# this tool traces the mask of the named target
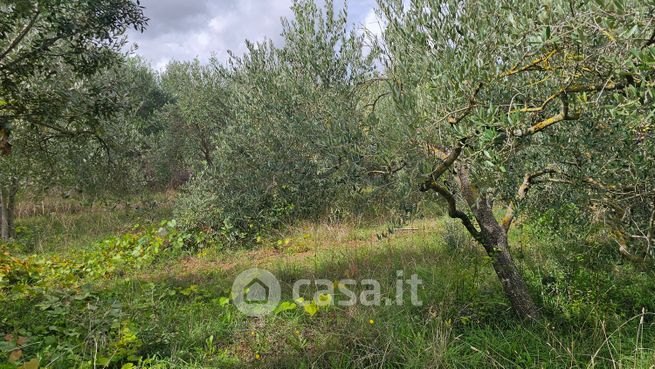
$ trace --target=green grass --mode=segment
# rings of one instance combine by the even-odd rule
[[[583,252],[570,260],[554,253],[557,248],[540,245],[526,228],[512,238],[525,244],[518,258],[532,289],[544,310],[544,320],[531,324],[519,322],[513,317],[488,261],[455,222],[444,219],[415,221],[409,230],[378,241],[375,235],[382,227],[353,228],[347,225],[305,225],[288,231],[281,240],[264,240],[253,250],[221,250],[209,247],[195,252],[177,252],[142,267],[120,270],[105,278],[87,281],[70,290],[56,288],[10,302],[0,321],[0,331],[29,337],[29,346],[23,349],[23,359],[37,358],[55,368],[90,368],[109,361],[109,367],[178,368],[631,368],[652,368],[655,364],[655,331],[652,296],[654,276],[651,272],[636,272],[625,264],[608,268],[588,267]],[[291,284],[299,278],[351,279],[377,278],[383,291],[393,291],[397,270],[420,275],[424,283],[418,294],[424,305],[328,307],[311,316],[299,309],[260,318],[248,318],[219,298],[228,296],[233,278],[242,270],[255,266],[271,270],[281,282],[285,299],[290,299]],[[555,286],[541,284],[541,277],[568,270]],[[571,273],[569,263],[577,263],[577,269]]]
[[[91,210],[67,213],[63,212],[55,212],[45,215],[41,214],[17,219],[17,239],[13,248],[18,252],[22,254],[74,253],[80,249],[86,249],[95,243],[113,235],[127,232],[137,224],[148,224],[172,217],[172,211],[164,194],[157,194],[154,200],[158,202],[160,206],[134,207],[124,207],[118,210],[107,207],[95,208]]]

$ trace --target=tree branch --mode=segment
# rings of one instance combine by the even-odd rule
[[[544,110],[548,105],[563,93],[564,93],[564,89],[562,89],[557,92],[553,94],[548,97],[538,106],[527,107],[513,110],[509,112],[511,113],[531,113],[540,112]]]
[[[377,105],[380,100],[384,97],[390,95],[390,92],[386,92],[382,94],[381,94],[371,103],[365,105],[364,108],[371,107],[374,112],[375,110]]]
[[[479,218],[478,209],[478,203],[479,192],[477,188],[471,183],[470,178],[470,174],[467,167],[465,165],[461,165],[457,168],[458,172],[458,178],[460,185],[462,189],[462,194],[469,207],[477,218]]]
[[[538,64],[547,63],[549,59],[557,53],[556,49],[549,52],[545,55],[532,61],[532,62],[520,68],[516,66],[505,72],[498,77],[507,77],[516,74],[528,71],[535,70],[543,70],[548,67],[543,67]]]
[[[634,84],[634,82],[628,83],[616,83],[609,80],[606,84],[592,85],[572,85],[568,87],[563,91],[566,93],[595,92],[603,91],[607,91],[622,90],[630,84]]]
[[[557,172],[551,168],[547,168],[533,173],[526,174],[522,183],[519,187],[515,200],[510,202],[510,203],[507,207],[506,213],[501,223],[506,232],[509,230],[515,217],[515,213],[514,208],[517,204],[525,199],[531,187],[536,179],[542,176],[555,173]]]
[[[640,264],[644,262],[644,260],[633,254],[629,252],[628,247],[628,243],[625,234],[622,230],[617,227],[611,227],[615,240],[619,246],[619,252],[623,257],[631,262],[636,264]]]
[[[561,109],[559,113],[546,119],[534,124],[526,129],[518,129],[514,131],[514,135],[518,137],[522,137],[532,135],[541,131],[562,121],[569,120],[575,120],[579,118],[579,115],[571,115],[569,112],[569,106],[568,97],[565,92],[561,97],[562,104],[561,105]]]
[[[46,39],[44,39],[42,43],[37,47],[34,50],[19,54],[17,59],[11,60],[9,64],[7,64],[7,68],[13,68],[25,59],[28,59],[34,55],[41,53],[47,52],[49,48],[53,45],[58,41],[64,37],[63,35],[59,35]]]
[[[372,170],[367,172],[367,174],[372,175],[380,175],[389,176],[394,175],[398,172],[402,170],[406,167],[407,163],[403,161],[397,166],[395,168],[391,166],[388,166],[387,170]]]
[[[467,215],[467,214],[457,209],[456,200],[452,193],[445,187],[438,184],[436,181],[432,180],[427,182],[421,187],[421,191],[425,192],[429,190],[432,190],[436,192],[447,201],[448,207],[448,213],[451,218],[456,219],[460,219],[467,230],[473,237],[477,241],[484,245],[480,232],[476,229],[471,220]]]
[[[455,148],[446,156],[442,160],[429,175],[430,179],[433,181],[437,179],[450,167],[451,167],[461,154],[465,145],[465,140],[460,140]]]
[[[483,83],[479,83],[469,99],[469,103],[466,107],[450,113],[446,115],[445,119],[452,125],[456,125],[460,122],[477,106],[476,101],[478,95],[483,86]],[[458,116],[452,116],[459,112],[462,113]]]
[[[35,12],[35,13],[28,23],[18,35],[11,43],[5,51],[0,54],[0,61],[2,61],[13,49],[17,47],[20,43],[27,35],[34,25],[40,13],[38,9]]]

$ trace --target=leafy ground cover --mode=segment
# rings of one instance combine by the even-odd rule
[[[655,366],[655,302],[651,299],[655,281],[651,272],[636,271],[629,265],[593,265],[586,259],[599,250],[590,243],[568,257],[555,257],[546,244],[534,242],[535,228],[524,226],[513,235],[517,257],[545,313],[544,319],[535,324],[518,324],[483,252],[470,252],[476,245],[449,220],[439,218],[418,220],[386,237],[378,238],[385,226],[342,224],[308,224],[290,229],[280,239],[260,239],[254,249],[224,249],[205,235],[182,232],[173,220],[139,227],[68,254],[17,255],[5,247],[0,255],[0,296],[4,307],[0,326],[3,367],[102,368],[222,368],[226,367],[305,368],[435,367],[444,368],[648,368]],[[424,281],[418,293],[423,306],[404,305],[303,308],[291,299],[291,286],[296,279],[378,279],[383,291],[393,291],[397,270],[417,274]],[[253,265],[271,270],[281,282],[284,299],[275,314],[262,318],[249,318],[237,310],[231,301],[230,288],[235,275]]]

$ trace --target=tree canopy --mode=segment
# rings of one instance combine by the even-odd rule
[[[92,75],[99,70],[121,61],[120,51],[125,41],[124,34],[127,28],[132,27],[142,31],[147,21],[138,2],[126,0],[96,1],[92,0],[66,1],[31,1],[18,0],[3,2],[0,6],[0,87],[0,150],[6,154],[10,152],[9,137],[11,126],[20,123],[45,126],[51,129],[72,132],[69,127],[54,126],[49,121],[50,117],[60,114],[69,119],[78,115],[65,113],[64,109],[77,104],[65,104],[65,100],[72,98],[64,91],[52,90],[60,87],[58,81],[67,79],[71,76],[80,77]],[[98,91],[77,86],[77,92],[88,92],[87,99],[80,99],[75,103],[94,104],[90,111],[97,117],[106,113],[106,100],[92,98]],[[50,90],[39,90],[48,83]],[[81,125],[88,126],[90,122],[86,121]]]
[[[617,253],[638,264],[651,262],[655,253],[655,141],[654,134],[655,48],[654,1],[618,0],[575,1],[559,0],[498,1],[428,0],[378,0],[378,15],[385,27],[379,41],[349,23],[347,5],[339,11],[332,1],[295,0],[291,17],[282,20],[281,42],[248,42],[244,55],[231,54],[228,60],[172,62],[160,73],[120,53],[128,26],[142,31],[147,21],[138,2],[125,0],[95,1],[64,1],[10,2],[0,8],[4,16],[0,22],[0,150],[8,154],[13,143],[16,153],[2,159],[3,199],[12,204],[19,178],[26,183],[56,168],[58,182],[100,192],[127,192],[134,187],[180,188],[175,214],[184,228],[210,233],[228,243],[250,244],[266,233],[301,220],[380,210],[386,214],[413,213],[430,201],[442,204],[450,217],[458,219],[487,254],[514,310],[522,317],[537,318],[540,312],[513,258],[509,235],[514,224],[559,209],[575,209],[577,222],[595,225],[616,244]]]

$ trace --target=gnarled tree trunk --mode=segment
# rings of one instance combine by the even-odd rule
[[[8,238],[8,228],[6,224],[6,218],[7,218],[5,214],[6,213],[2,195],[0,192],[0,240],[5,242]]]
[[[5,191],[3,189],[0,193],[0,239],[3,241],[8,241],[9,239],[8,215],[7,202],[5,195]]]
[[[3,241],[7,241],[16,237],[15,226],[15,201],[19,183],[17,178],[14,177],[9,180],[9,183],[2,185],[0,189],[0,237]]]
[[[480,193],[470,182],[468,168],[462,165],[458,167],[456,178],[462,195],[474,217],[477,227],[468,215],[458,209],[455,197],[448,188],[440,184],[435,180],[428,181],[423,187],[424,191],[431,189],[440,194],[448,202],[448,213],[450,217],[460,219],[467,230],[484,248],[487,254],[492,260],[493,267],[500,281],[505,294],[516,314],[521,318],[533,320],[539,318],[540,312],[530,295],[526,284],[514,262],[510,252],[507,233],[511,220],[500,223],[493,214],[493,202],[488,200],[485,195]]]
[[[491,257],[493,267],[502,285],[504,292],[510,303],[514,311],[522,318],[535,319],[539,317],[539,310],[530,295],[526,284],[514,262],[509,249],[507,234],[501,225],[495,219],[482,226],[486,241],[483,245],[489,257]],[[493,229],[493,234],[489,234],[486,229]]]
[[[477,189],[471,184],[467,166],[459,166],[458,171],[458,179],[462,194],[481,229],[475,237],[482,245],[487,253],[492,259],[492,265],[500,281],[504,291],[513,309],[520,318],[535,319],[539,317],[539,310],[529,293],[527,286],[512,258],[509,248],[507,229],[497,221],[493,213],[493,202],[488,200],[484,194],[479,193]]]

